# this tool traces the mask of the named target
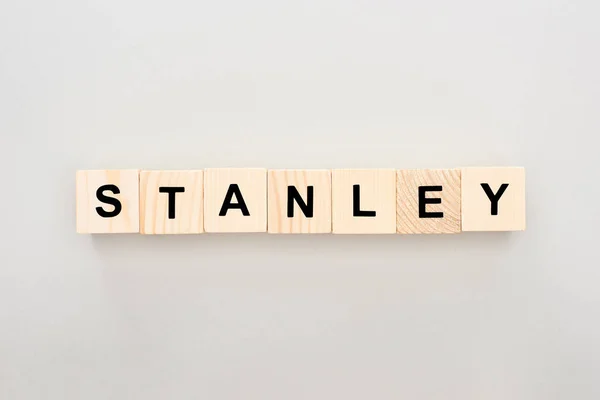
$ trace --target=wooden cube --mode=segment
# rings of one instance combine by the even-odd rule
[[[329,170],[268,170],[268,233],[331,233],[331,174]]]
[[[267,226],[267,169],[253,168],[240,168],[236,169],[220,168],[211,168],[204,171],[204,224],[206,232],[266,232]]]
[[[88,170],[76,172],[76,203],[77,233],[139,233],[139,170]]]
[[[518,231],[525,230],[526,224],[525,179],[525,168],[513,167],[494,167],[490,168],[462,168],[462,231]]]
[[[140,175],[140,221],[142,234],[198,234],[203,232],[203,172],[199,170],[190,170],[188,171],[142,171]]]
[[[396,233],[396,171],[392,169],[377,169],[367,170],[345,169],[337,169],[332,171],[332,225],[334,234],[391,234]]]
[[[459,169],[427,169],[425,170],[398,170],[397,175],[397,233],[408,234],[459,233],[461,229],[461,175]]]

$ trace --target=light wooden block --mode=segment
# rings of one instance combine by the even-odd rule
[[[89,170],[76,172],[76,205],[77,233],[139,233],[139,170]]]
[[[203,233],[203,170],[190,170],[188,171],[142,171],[140,175],[140,225],[142,234],[196,234]],[[179,192],[172,194],[168,193],[169,188],[177,188]]]
[[[461,229],[461,175],[459,169],[426,169],[424,170],[398,170],[397,175],[397,233],[404,234],[425,234],[448,233],[459,233]],[[427,203],[431,201],[439,204]],[[423,195],[419,196],[421,190]]]
[[[332,171],[332,225],[334,234],[391,234],[396,233],[396,171],[392,169],[375,169],[369,170],[347,169],[337,169]]]
[[[489,168],[462,168],[462,231],[524,231],[526,227],[525,168],[516,167],[493,167]]]
[[[205,196],[204,205],[204,224],[206,232],[267,232],[267,169],[253,168],[240,168],[236,169],[220,168],[211,168],[204,171],[204,192]],[[232,204],[235,208],[228,208],[227,204]]]
[[[268,233],[331,233],[331,172],[327,170],[268,170]],[[313,201],[312,216],[306,217],[296,202],[292,202],[293,217],[288,216],[288,188],[291,186],[295,187],[298,193],[302,197],[304,204],[308,205],[308,187],[312,187]]]

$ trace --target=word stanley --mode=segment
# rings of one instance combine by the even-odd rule
[[[78,171],[76,176],[77,206],[77,232],[85,233],[197,234],[207,232],[331,233],[342,234],[381,234],[456,233],[464,231],[513,231],[525,229],[525,173],[522,167],[487,167],[483,168],[404,170],[384,169],[284,170],[211,168],[202,170],[177,171],[101,170]]]

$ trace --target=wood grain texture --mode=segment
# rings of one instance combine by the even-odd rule
[[[210,168],[204,170],[204,224],[206,232],[267,232],[267,169],[253,168]],[[223,205],[228,190],[232,184],[237,185],[250,215],[245,216],[240,209],[228,209],[225,216],[218,216]],[[231,198],[232,203],[237,204],[242,200],[235,197]]]
[[[461,233],[461,175],[459,169],[425,169],[423,170],[397,170],[397,233],[404,234],[425,234],[448,233]],[[443,218],[419,218],[419,190],[419,186],[442,186],[442,191],[427,192],[425,198],[441,198],[441,204],[426,204],[426,212],[443,212]]]
[[[139,233],[139,170],[83,170],[76,172],[76,224],[78,233]],[[115,206],[101,202],[97,197],[97,191],[101,186],[111,184],[117,186],[120,193],[114,195],[112,191],[103,191],[104,195],[117,199],[121,204],[121,212],[113,217],[102,217],[95,208],[99,207],[108,212],[115,211]]]
[[[331,172],[327,170],[268,170],[268,233],[331,233]],[[295,209],[294,216],[290,219],[287,215],[288,186],[295,186],[306,202],[307,186],[314,186],[314,214],[312,218],[307,218],[300,210],[298,206],[294,204]]]
[[[189,171],[142,171],[140,175],[140,229],[142,234],[196,234],[203,233],[203,170],[191,170]],[[183,187],[185,192],[175,194],[175,218],[169,219],[168,209],[169,193],[159,193],[159,187]]]
[[[392,169],[375,169],[369,170],[347,169],[337,169],[332,171],[332,225],[334,234],[396,234],[396,171]],[[360,185],[360,209],[372,211],[376,213],[374,217],[368,216],[354,216],[354,185]]]
[[[525,231],[526,225],[525,169],[518,167],[490,167],[486,168],[462,168],[462,231]],[[481,184],[487,184],[494,195],[498,193],[502,184],[508,184],[497,203],[496,215],[492,215],[492,203]]]

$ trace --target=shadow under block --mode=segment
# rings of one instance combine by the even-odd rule
[[[486,168],[462,168],[462,231],[520,231],[525,230],[526,224],[525,175],[525,168],[515,167],[490,167]]]
[[[420,234],[457,233],[461,232],[461,174],[459,169],[426,169],[422,170],[397,170],[397,233],[404,234]]]
[[[267,232],[267,169],[253,168],[210,168],[204,170],[204,226],[206,232]]]
[[[76,224],[78,233],[139,233],[139,170],[83,170],[76,172]]]
[[[348,169],[337,169],[332,171],[332,229],[334,234],[396,234],[396,171],[392,169],[374,169],[370,170]]]
[[[294,233],[331,233],[331,172],[327,170],[268,170],[268,232],[277,234]]]
[[[140,233],[145,234],[196,234],[203,233],[203,173],[200,169],[190,171],[141,171],[140,176]]]

